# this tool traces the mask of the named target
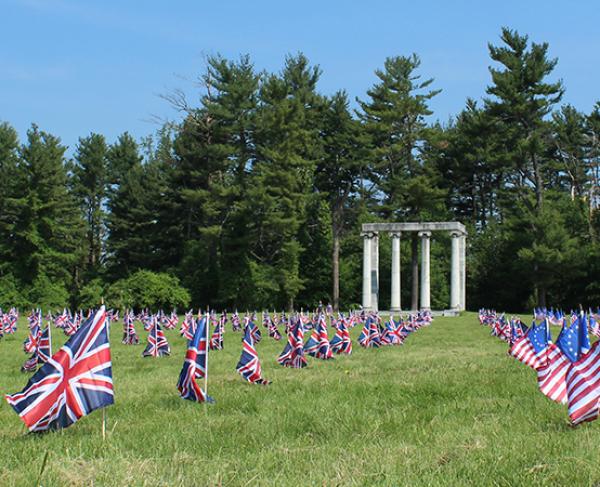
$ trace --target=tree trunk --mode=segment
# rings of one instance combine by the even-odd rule
[[[411,310],[419,310],[419,276],[418,253],[418,235],[413,232],[411,238],[411,246],[412,250],[411,254],[412,279],[411,286],[412,290],[411,297]]]
[[[339,296],[340,292],[339,287],[339,261],[340,239],[335,225],[334,224],[333,233],[332,265],[332,273],[333,287],[332,292],[333,308],[336,313],[339,309]]]

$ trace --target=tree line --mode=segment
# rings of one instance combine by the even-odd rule
[[[343,308],[361,302],[362,250],[360,226],[362,222],[459,220],[469,228],[467,306],[520,310],[535,305],[585,306],[600,304],[600,186],[600,102],[587,114],[561,102],[566,87],[551,76],[557,60],[550,57],[548,44],[530,42],[527,36],[504,27],[498,45],[489,44],[490,80],[483,100],[468,99],[462,111],[446,123],[435,121],[429,102],[442,91],[432,79],[422,79],[418,55],[387,57],[372,87],[353,104],[343,89],[327,97],[317,90],[321,71],[302,54],[289,55],[279,73],[258,72],[247,55],[233,61],[216,55],[208,58],[197,103],[190,103],[179,92],[166,96],[183,114],[178,122],[166,124],[151,136],[138,141],[126,132],[113,142],[96,133],[80,138],[71,158],[59,138],[32,124],[23,142],[8,122],[0,124],[0,305],[86,306],[106,296],[119,303],[140,305],[145,285],[162,288],[164,303],[242,309],[309,307],[321,300]],[[432,307],[449,306],[449,236],[434,235],[432,245]],[[402,239],[402,306],[414,305],[418,287],[419,246],[416,235]],[[380,305],[389,302],[390,249],[386,235],[380,237]]]

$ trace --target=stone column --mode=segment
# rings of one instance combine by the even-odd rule
[[[390,310],[397,313],[401,311],[401,281],[400,258],[400,244],[401,232],[394,232],[390,234],[392,243],[391,282],[391,305]]]
[[[371,310],[378,311],[379,282],[379,260],[378,235],[377,231],[372,233],[371,252],[372,257],[371,264]]]
[[[426,310],[430,310],[430,242],[431,232],[423,231],[418,234],[421,239],[421,248],[422,252],[421,259],[421,279],[420,302],[420,308]]]
[[[459,291],[460,299],[460,303],[459,310],[466,310],[466,235],[463,234],[459,237],[460,241],[460,258],[459,256],[460,264],[460,293]]]
[[[363,291],[362,304],[364,310],[371,310],[371,261],[372,257],[371,252],[371,234],[367,232],[360,235],[363,237]]]
[[[450,308],[456,310],[460,309],[461,303],[461,280],[460,263],[461,257],[460,252],[461,234],[458,232],[452,232],[451,235],[451,278],[450,301]]]

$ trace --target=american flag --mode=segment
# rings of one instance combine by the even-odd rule
[[[515,342],[508,353],[519,361],[536,370],[546,362],[546,351],[549,343],[548,328],[545,321],[539,324],[534,321],[531,327],[525,336]]]
[[[542,393],[551,399],[557,402],[563,403],[567,402],[566,375],[572,362],[576,362],[581,356],[590,350],[590,344],[587,332],[587,323],[583,314],[567,328],[563,328],[555,344],[550,344],[547,353],[547,362],[537,369],[538,375],[538,384]]]
[[[66,428],[94,410],[114,403],[108,324],[104,305],[99,311],[80,328],[65,344],[29,381],[21,392],[6,396],[6,400],[13,408],[31,431]]]
[[[240,375],[249,382],[255,384],[267,385],[271,383],[262,377],[262,371],[260,362],[254,345],[255,343],[250,328],[246,327],[245,333],[242,342],[242,353],[236,369]]]
[[[208,402],[213,403],[214,399],[206,394],[195,380],[205,377],[207,372],[207,321],[204,317],[198,321],[193,338],[189,341],[182,369],[178,380],[177,387],[182,398],[197,402]]]
[[[277,360],[283,366],[294,368],[302,368],[306,366],[307,362],[304,356],[304,346],[303,342],[304,338],[304,331],[303,326],[299,318],[293,318],[289,321],[292,323],[288,334],[288,342]]]
[[[566,381],[569,417],[573,425],[588,421],[592,421],[598,418],[599,413],[600,391],[600,341],[596,341],[588,352],[582,355],[578,361],[572,364],[566,375]]]
[[[147,346],[143,352],[144,357],[150,356],[155,357],[159,356],[170,355],[170,347],[165,336],[163,331],[158,323],[158,319],[155,317],[152,318],[153,325],[148,336],[148,342]]]

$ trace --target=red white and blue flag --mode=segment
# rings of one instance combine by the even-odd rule
[[[61,349],[48,360],[29,381],[21,392],[6,396],[6,400],[13,408],[31,431],[41,431],[66,428],[94,410],[114,403],[114,398],[108,322],[104,305],[99,311],[83,324]]]
[[[245,333],[242,342],[242,353],[236,369],[244,379],[251,383],[256,384],[268,385],[271,382],[266,380],[262,377],[262,371],[260,361],[254,345],[255,343],[250,327],[246,327]]]
[[[182,398],[197,402],[214,402],[214,399],[206,394],[197,382],[197,379],[204,378],[207,372],[207,321],[204,317],[198,321],[193,338],[189,341],[182,369],[178,380],[177,387]]]
[[[302,323],[299,318],[293,318],[290,320],[292,324],[288,333],[288,343],[276,361],[283,366],[293,368],[302,368],[307,366],[307,361],[304,355],[304,331]]]
[[[152,317],[153,325],[148,336],[148,342],[147,346],[143,352],[143,356],[146,357],[150,356],[154,357],[170,355],[170,347],[162,329],[158,323],[158,318]]]

